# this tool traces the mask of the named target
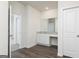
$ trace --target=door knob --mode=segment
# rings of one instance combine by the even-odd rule
[[[79,35],[76,36],[79,37]]]

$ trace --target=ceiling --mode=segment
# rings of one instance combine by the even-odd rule
[[[37,9],[40,11],[43,11],[52,9],[56,9],[58,6],[58,2],[56,1],[21,1],[22,4],[27,5],[28,4]]]

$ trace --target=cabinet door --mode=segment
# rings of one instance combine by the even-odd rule
[[[38,44],[43,45],[49,46],[49,42],[50,44],[49,39],[49,35],[47,34],[38,34],[38,36],[37,40]]]
[[[66,55],[72,57],[74,56],[75,48],[75,43],[74,43],[76,39],[75,33],[76,25],[75,26],[76,22],[75,19],[76,21],[76,10],[74,9],[67,9],[69,10],[64,10],[63,13],[63,51],[64,55]]]

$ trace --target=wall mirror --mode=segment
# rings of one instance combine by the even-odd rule
[[[48,32],[53,33],[55,32],[55,18],[49,18],[48,21]]]

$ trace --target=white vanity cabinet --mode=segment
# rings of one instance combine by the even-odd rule
[[[55,38],[59,37],[58,36],[57,33],[50,33],[44,32],[46,33],[40,32],[42,33],[37,33],[37,44],[47,46],[51,46],[52,44],[52,40],[53,40],[56,41],[58,40],[56,39],[54,39]],[[49,38],[54,38],[51,39]]]
[[[50,44],[49,35],[47,34],[42,33],[38,33],[37,36],[37,44],[48,46],[50,46]]]

